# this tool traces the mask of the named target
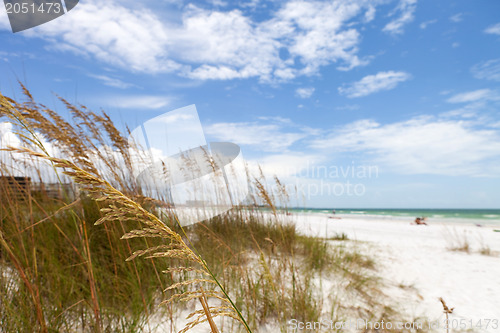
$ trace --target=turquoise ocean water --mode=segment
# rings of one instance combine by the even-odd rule
[[[434,222],[464,223],[500,226],[500,209],[355,209],[335,208],[335,215],[339,217],[352,217],[382,219],[405,220],[413,220],[417,217],[427,217],[429,222],[436,221]],[[333,208],[293,208],[289,211],[299,213],[318,213],[332,216],[332,212]]]

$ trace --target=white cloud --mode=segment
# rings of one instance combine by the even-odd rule
[[[311,87],[307,88],[300,88],[296,89],[296,95],[303,99],[310,98],[313,94],[315,90],[315,88]]]
[[[375,7],[371,6],[370,6],[366,12],[365,15],[364,19],[366,23],[370,22],[374,19],[376,14],[376,10]]]
[[[10,23],[8,17],[7,12],[2,9],[1,11],[0,9],[0,30],[9,30],[11,31]],[[1,6],[4,8],[6,7]]]
[[[417,0],[400,0],[400,1],[396,9],[397,12],[400,12],[400,16],[388,23],[383,29],[383,31],[394,35],[398,34],[402,34],[404,31],[404,26],[414,20],[414,13],[416,9]]]
[[[207,80],[211,79],[216,80],[228,80],[240,78],[247,78],[253,76],[249,70],[248,72],[248,68],[241,71],[225,66],[219,66],[203,65],[190,72],[186,73],[186,76],[194,79]]]
[[[479,112],[487,107],[487,104],[483,101],[475,101],[477,102],[472,102],[462,105],[458,108],[440,114],[440,117],[445,118],[456,118],[458,117],[472,119],[470,118],[475,118],[480,119]]]
[[[253,146],[258,150],[272,152],[287,150],[291,145],[308,135],[302,132],[285,132],[281,124],[269,124],[242,122],[244,123],[218,123],[204,127],[205,133],[219,140],[236,143],[236,144]]]
[[[338,126],[329,131],[301,128],[288,119],[277,119],[267,118],[251,123],[218,123],[205,128],[207,133],[217,139],[248,146],[255,151],[264,152],[264,156],[258,160],[267,173],[283,176],[292,176],[305,167],[304,162],[329,162],[334,155],[336,160],[342,160],[347,156],[357,156],[360,163],[377,166],[381,170],[398,174],[421,174],[455,176],[479,176],[498,177],[500,173],[500,127],[489,118],[481,115],[480,110],[484,105],[476,101],[463,109],[444,113],[437,116],[420,116],[397,122],[382,124],[370,119],[365,119]]]
[[[20,154],[1,150],[10,147],[16,147],[27,146],[19,139],[19,134],[24,132],[9,122],[0,122],[0,166],[2,167],[2,172],[15,176],[31,177],[33,181],[37,181],[41,178],[46,182],[50,182],[67,181],[66,176],[62,174],[56,177],[53,166],[49,163],[25,154]],[[37,139],[43,146],[45,152],[52,156],[61,156],[61,153],[57,146],[50,142],[47,142],[40,133],[35,133]],[[37,147],[28,147],[31,149],[41,152]]]
[[[223,7],[228,5],[228,3],[224,1],[220,0],[209,0],[211,4],[215,6],[219,6]]]
[[[301,75],[316,74],[320,66],[341,62],[340,69],[349,69],[366,64],[367,59],[361,59],[355,54],[358,52],[359,34],[355,29],[347,29],[342,26],[364,9],[364,1],[338,1],[334,3],[291,1],[282,6],[271,19],[258,23],[253,21],[238,10],[227,12],[208,11],[191,6],[189,11],[184,14],[182,27],[177,28],[171,42],[177,46],[172,52],[180,58],[193,64],[202,64],[188,72],[186,76],[202,79],[224,79],[258,77],[263,81],[276,80],[289,80]],[[289,55],[289,59],[281,59],[279,55],[280,49],[286,49]]]
[[[209,11],[190,6],[190,10],[183,16],[183,25],[173,29],[169,42],[173,56],[187,63],[201,65],[193,70],[186,72],[187,76],[199,79],[227,79],[257,77],[270,77],[273,69],[279,65],[280,59],[276,52],[280,44],[268,34],[262,30],[239,10],[235,10],[228,12]]]
[[[70,178],[54,168],[52,164],[42,159],[33,157],[26,154],[14,153],[1,150],[8,147],[27,147],[19,138],[19,135],[26,132],[17,128],[12,123],[4,122],[0,122],[0,164],[2,168],[2,172],[15,176],[22,176],[31,177],[33,182],[57,183],[61,181],[65,183],[70,183]],[[100,156],[94,152],[87,152],[90,160],[95,164],[97,169],[104,178],[113,183],[114,173],[110,171],[110,165],[114,165],[123,166],[121,173],[123,177],[127,177],[128,172],[123,159],[123,155],[112,147],[106,145],[97,147],[102,155]],[[73,159],[64,152],[72,151],[70,147],[63,148],[61,143],[48,142],[41,133],[35,132],[36,137],[36,141],[40,142],[43,147],[44,152],[37,146],[27,146],[31,149],[54,157],[60,157]],[[139,170],[143,170],[145,165],[144,158],[140,159],[136,153],[132,153],[132,161],[138,164],[132,165]],[[102,156],[108,161],[114,161],[109,164],[104,162]]]
[[[362,120],[341,127],[335,130],[326,138],[314,140],[310,146],[314,149],[324,149],[339,152],[360,152],[373,163],[401,174],[432,174],[454,176],[458,175],[477,176],[498,176],[500,156],[500,131],[478,128],[472,124],[463,120],[437,119],[430,117],[417,117],[406,121],[383,125],[371,120]]]
[[[490,26],[484,30],[485,33],[492,34],[500,35],[500,23],[497,23],[497,24]]]
[[[454,15],[450,17],[449,16],[450,21],[457,23],[462,21],[463,19],[463,13],[458,13]]]
[[[466,103],[478,101],[495,100],[500,100],[500,95],[497,93],[489,89],[478,89],[480,90],[471,91],[457,94],[449,98],[446,102],[453,103]]]
[[[373,19],[376,11],[375,6],[386,2],[382,0],[369,1],[363,0],[337,0],[332,2],[292,0],[278,6],[267,20],[257,21],[251,15],[240,10],[203,9],[191,4],[179,9],[177,21],[165,21],[159,12],[154,12],[139,5],[129,8],[116,0],[109,0],[104,3],[93,0],[88,0],[58,19],[22,33],[24,36],[44,38],[52,49],[92,58],[109,65],[135,72],[155,73],[174,72],[180,75],[199,80],[223,80],[255,77],[267,82],[291,80],[299,76],[317,74],[321,66],[336,64],[339,70],[347,70],[368,64],[370,57],[359,57],[360,32],[349,23],[363,15],[365,24]],[[282,49],[288,51],[285,59],[280,56]],[[416,0],[406,0],[402,3],[410,3]]]
[[[89,74],[88,76],[99,80],[103,82],[103,84],[108,86],[122,89],[126,89],[135,85],[128,83],[116,78],[112,78],[108,76],[104,75],[99,75]]]
[[[71,12],[52,21],[35,28],[27,30],[22,35],[33,37],[41,37],[47,40],[53,49],[72,52],[81,55],[94,57],[101,62],[129,70],[149,73],[162,72],[167,72],[179,69],[180,66],[168,58],[168,53],[166,47],[169,35],[159,17],[147,9],[128,9],[112,1],[100,2],[92,1],[81,2]]]
[[[359,81],[355,82],[344,87],[339,87],[338,90],[340,94],[345,95],[349,98],[353,98],[366,96],[380,91],[393,89],[401,82],[408,81],[411,77],[410,73],[402,72],[388,71],[386,72],[380,72],[374,75],[366,76]]]
[[[471,71],[476,78],[480,79],[484,79],[496,81],[500,81],[500,58],[496,58],[498,59],[494,59],[479,63],[475,65],[471,68]]]
[[[423,22],[419,25],[420,29],[425,29],[430,25],[435,23],[438,21],[435,19],[426,21]]]
[[[9,146],[18,146],[22,143],[21,142],[18,137],[14,134],[14,129],[12,124],[8,122],[0,122],[0,149],[4,149],[8,147]],[[2,151],[1,154],[6,154],[8,153]]]
[[[248,0],[245,2],[240,2],[239,5],[242,8],[249,8],[254,9],[260,4],[261,0]]]
[[[363,1],[307,2],[300,1],[290,1],[278,13],[273,23],[280,25],[287,31],[280,38],[290,39],[289,51],[292,55],[297,57],[300,62],[306,66],[300,72],[307,74],[315,73],[320,66],[339,61],[343,61],[344,65],[339,67],[347,69],[366,64],[367,60],[361,60],[356,56],[359,39],[359,34],[357,30],[351,28],[347,29],[343,27],[348,21],[358,15],[367,3]],[[373,7],[368,3],[368,13]]]
[[[143,95],[123,95],[119,96],[109,96],[102,100],[101,102],[111,106],[119,108],[132,109],[158,109],[166,106],[171,103],[171,99],[168,97],[157,96]]]

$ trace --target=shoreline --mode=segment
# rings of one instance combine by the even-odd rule
[[[369,220],[373,222],[392,222],[400,224],[403,223],[411,223],[415,221],[416,216],[404,216],[382,215],[356,214],[344,214],[338,213],[334,215],[330,213],[322,212],[301,212],[291,211],[293,216],[319,216],[327,218],[331,220],[336,220],[338,219],[348,221],[354,220],[355,221],[362,220],[364,221]],[[464,226],[469,226],[478,227],[478,224],[484,227],[494,229],[500,229],[500,220],[492,219],[457,218],[439,218],[427,217],[427,221],[428,225],[438,225],[455,226],[459,227]]]

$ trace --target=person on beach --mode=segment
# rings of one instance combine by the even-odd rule
[[[335,210],[332,210],[332,215],[334,216],[330,216],[327,218],[332,219],[341,219],[341,217],[337,217],[335,216],[336,212]]]
[[[427,223],[425,222],[427,218],[425,217],[419,218],[421,217],[417,217],[415,220],[415,224],[418,225],[427,225]]]

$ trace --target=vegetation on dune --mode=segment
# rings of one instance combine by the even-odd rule
[[[29,190],[15,182],[1,182],[0,223],[0,332],[31,331],[133,332],[154,330],[158,322],[173,331],[185,332],[206,321],[212,332],[228,332],[259,331],[268,325],[286,332],[288,320],[314,321],[323,319],[344,320],[351,315],[357,318],[390,320],[397,313],[383,305],[373,261],[361,254],[345,235],[324,239],[299,235],[293,223],[277,208],[275,202],[285,203],[289,195],[276,177],[273,181],[276,192],[268,190],[268,180],[261,174],[251,178],[254,205],[268,205],[272,211],[266,212],[240,207],[206,221],[182,228],[167,208],[168,204],[149,197],[133,177],[133,147],[105,113],[96,114],[83,106],[75,106],[60,98],[72,117],[71,123],[52,110],[35,102],[29,91],[22,86],[27,101],[21,103],[0,94],[0,115],[14,126],[20,144],[3,151],[13,163],[0,160],[0,176],[5,180],[22,173],[41,185],[53,182],[73,184],[54,196],[48,196],[45,186]],[[190,313],[183,329],[177,325],[184,313]]]

